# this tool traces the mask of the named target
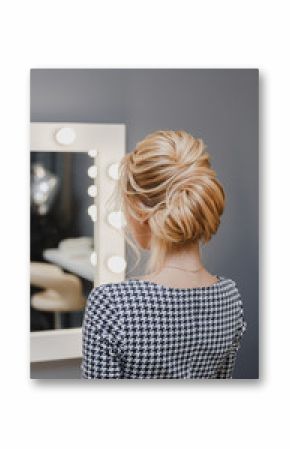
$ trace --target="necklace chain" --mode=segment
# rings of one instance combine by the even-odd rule
[[[165,265],[164,268],[174,268],[182,271],[193,272],[193,273],[196,272],[200,271],[203,267],[204,266],[200,266],[198,269],[194,270],[190,270],[175,266],[171,265]]]

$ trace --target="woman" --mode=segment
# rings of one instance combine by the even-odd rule
[[[117,283],[104,284],[93,289],[88,298],[83,325],[83,349],[82,378],[141,378],[231,378],[242,335],[246,328],[241,297],[235,281],[209,273],[201,261],[200,244],[208,242],[218,229],[225,202],[224,192],[210,163],[210,158],[201,139],[196,138],[184,131],[156,131],[138,143],[133,152],[124,156],[120,166],[120,177],[118,187],[123,212],[134,239],[141,248],[150,251],[147,275]]]

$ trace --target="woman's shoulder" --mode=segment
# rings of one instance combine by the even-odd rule
[[[134,286],[130,279],[119,282],[108,282],[95,286],[90,292],[87,299],[86,308],[86,314],[89,314],[95,317],[101,316],[110,319],[124,313],[124,309],[127,309],[128,305],[131,306],[135,301],[138,296],[139,287]]]
[[[120,298],[124,297],[124,293],[127,297],[132,289],[132,284],[130,279],[118,282],[110,282],[104,283],[94,287],[90,292],[88,298],[88,302],[93,303],[101,303],[105,304],[112,305],[117,302]]]
[[[97,286],[96,286],[92,289],[90,294],[94,296],[100,294],[105,294],[112,291],[117,291],[118,289],[122,290],[124,288],[128,287],[130,282],[130,279],[129,279],[118,282],[109,282],[101,284]]]

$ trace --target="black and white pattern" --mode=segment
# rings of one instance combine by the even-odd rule
[[[108,283],[95,288],[90,293],[86,307],[83,323],[83,343],[82,378],[92,379],[125,378],[135,379],[160,378],[176,379],[183,378],[232,378],[237,352],[240,346],[241,338],[247,326],[244,316],[242,300],[238,288],[233,280],[218,276],[219,281],[211,286],[195,288],[173,288],[160,285],[150,281],[131,279],[118,283]]]

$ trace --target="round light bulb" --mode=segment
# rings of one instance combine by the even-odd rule
[[[108,268],[114,273],[120,273],[124,271],[126,267],[126,262],[124,258],[120,256],[112,256],[108,259],[107,264]]]
[[[91,178],[95,178],[97,175],[97,167],[95,166],[90,166],[88,169],[88,176]]]
[[[121,211],[113,211],[115,212],[110,212],[108,215],[108,223],[112,226],[117,229],[121,229],[124,225],[125,224],[125,220],[123,215]]]
[[[75,141],[76,135],[76,134],[73,128],[65,127],[59,129],[56,134],[55,137],[58,143],[62,145],[70,145]]]
[[[95,185],[91,185],[90,187],[89,185],[88,191],[88,195],[91,197],[95,197],[97,194],[97,187]]]
[[[112,163],[108,168],[108,175],[114,180],[118,180],[119,178],[119,171],[118,173],[119,168],[119,164],[117,163]]]
[[[91,205],[90,207],[89,205],[88,211],[88,215],[91,217],[92,221],[96,221],[97,217],[97,209],[96,205]]]

